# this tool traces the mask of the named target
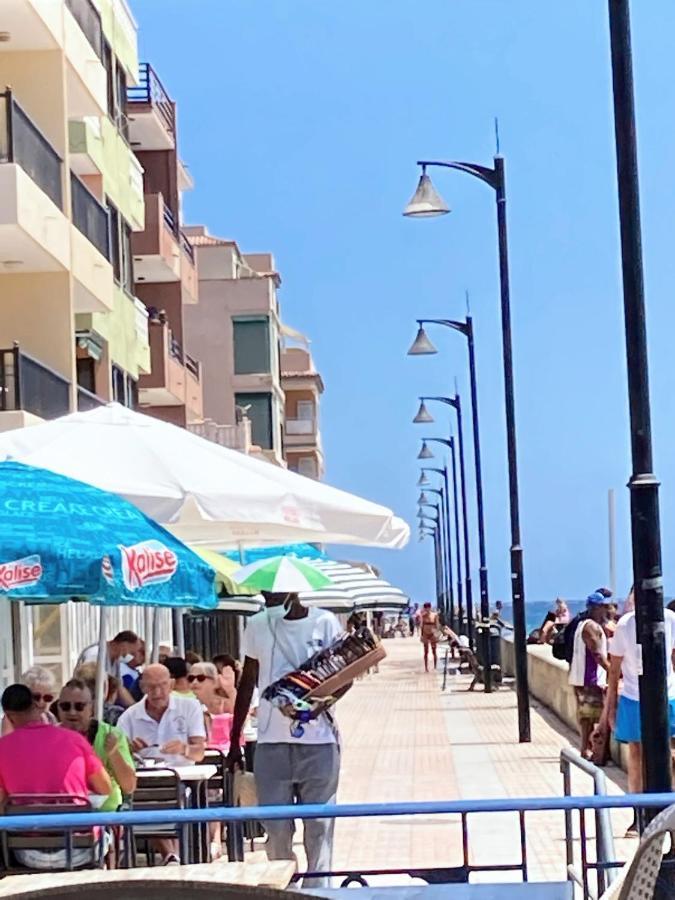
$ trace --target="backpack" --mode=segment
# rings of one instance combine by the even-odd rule
[[[588,616],[587,612],[583,612],[578,614],[560,631],[556,635],[552,644],[552,651],[554,658],[571,664],[574,651],[574,640],[576,631],[581,621],[585,620]]]

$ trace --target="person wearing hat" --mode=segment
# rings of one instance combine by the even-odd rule
[[[602,714],[609,667],[608,654],[608,644],[604,626],[609,615],[611,600],[599,592],[594,592],[586,600],[587,616],[579,624],[575,631],[572,660],[570,665],[569,682],[574,688],[577,702],[577,713],[580,730],[580,753],[585,758],[590,758],[592,750],[591,737],[594,727],[600,720]]]
[[[628,743],[628,789],[630,793],[639,793],[643,790],[642,771],[642,748],[639,682],[641,671],[641,647],[637,644],[635,610],[623,614],[619,621],[609,647],[611,658],[608,680],[607,703],[608,720],[617,741]],[[665,608],[664,615],[667,686],[669,704],[670,734],[675,737],[675,612]],[[637,826],[635,821],[625,836],[637,836]]]

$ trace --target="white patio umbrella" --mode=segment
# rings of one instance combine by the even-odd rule
[[[305,541],[402,547],[407,543],[410,528],[387,508],[348,493],[208,441],[181,428],[130,410],[115,403],[86,412],[71,414],[46,423],[0,434],[0,460],[10,458],[77,478],[128,499],[155,520],[167,526],[178,538],[193,545],[217,549],[296,541]]]

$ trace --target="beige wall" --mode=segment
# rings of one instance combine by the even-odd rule
[[[66,273],[36,273],[15,275],[6,274],[0,275],[0,344],[3,348],[10,347],[15,340],[24,351],[71,380],[74,380],[74,319],[70,296],[70,276]]]
[[[15,99],[43,133],[62,158],[66,157],[68,136],[65,97],[65,61],[61,50],[36,52],[0,52],[0,90],[4,91],[6,85],[11,86]]]

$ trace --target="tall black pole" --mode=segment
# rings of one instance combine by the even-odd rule
[[[438,522],[439,548],[440,560],[441,588],[441,599],[438,608],[441,615],[445,620],[447,600],[447,564],[446,541],[443,522],[443,518],[442,502],[437,508],[439,517]]]
[[[504,158],[498,155],[495,159],[496,196],[498,229],[501,308],[507,442],[511,537],[510,557],[511,567],[511,585],[514,633],[515,669],[518,712],[519,742],[530,742],[531,736],[527,661],[525,604],[522,548],[520,528],[516,433],[509,279]]]
[[[444,484],[445,512],[445,523],[447,539],[449,596],[450,606],[450,627],[454,632],[456,629],[455,605],[453,575],[452,540],[452,534],[450,510],[450,502],[449,483],[447,465],[444,465],[441,471],[443,476]]]
[[[460,539],[459,509],[457,475],[456,456],[454,438],[451,436],[449,441],[451,454],[454,510],[456,550],[457,574],[458,621],[459,633],[463,635],[465,624],[465,613],[463,601],[462,568]]]
[[[641,646],[642,674],[639,680],[644,779],[644,789],[648,792],[671,791],[671,758],[668,713],[667,672],[664,625],[664,612],[658,490],[659,484],[653,472],[646,324],[642,256],[638,170],[630,23],[629,0],[609,0],[609,14],[611,46],[624,305],[632,458],[632,474],[630,480],[632,546],[637,638]]]
[[[434,547],[435,557],[436,579],[437,606],[441,603],[442,591],[442,571],[441,554],[439,544],[439,527],[437,524],[434,530]]]
[[[450,540],[449,510],[444,487],[440,489],[427,488],[427,490],[438,495],[441,501],[439,510],[440,520],[440,528],[442,544],[442,552],[444,576],[444,592],[445,600],[442,612],[447,618],[449,610],[454,610],[454,603],[452,579],[452,558]],[[443,470],[436,470],[442,474]],[[453,614],[451,611],[451,619]]]
[[[467,633],[472,647],[474,643],[474,615],[473,608],[468,521],[467,485],[465,465],[461,402],[460,398],[457,393],[452,401],[457,414],[459,461],[461,480],[461,493],[463,528],[465,579],[465,590],[467,621]]]

